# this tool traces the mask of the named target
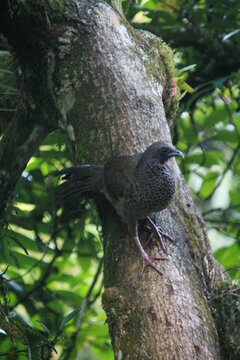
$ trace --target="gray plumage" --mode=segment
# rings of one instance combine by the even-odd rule
[[[169,205],[174,195],[176,186],[174,173],[171,168],[167,163],[168,159],[174,156],[184,157],[182,153],[167,142],[160,141],[153,144],[142,153],[138,153],[131,155],[118,155],[109,159],[105,166],[87,165],[79,165],[64,169],[57,174],[62,175],[66,175],[62,178],[67,181],[58,188],[59,193],[66,197],[79,192],[83,196],[94,197],[99,193],[103,193],[116,210],[128,227],[130,233],[134,238],[141,252],[143,259],[143,266],[141,274],[143,274],[146,266],[150,266],[160,273],[159,269],[151,261],[152,258],[147,255],[141,246],[138,236],[137,225],[137,220],[146,218],[149,219],[150,226],[157,234],[164,250],[165,248],[161,238],[161,231],[154,226],[149,218],[150,213],[162,211]]]

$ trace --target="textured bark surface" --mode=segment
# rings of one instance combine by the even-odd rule
[[[175,100],[170,97],[172,80],[166,58],[170,56],[164,44],[153,35],[132,29],[118,10],[113,9],[109,4],[96,0],[76,1],[64,2],[64,15],[60,18],[57,2],[43,2],[43,7],[29,4],[19,8],[14,17],[3,21],[10,21],[13,33],[22,21],[20,16],[30,17],[33,22],[38,20],[43,29],[41,48],[39,55],[40,69],[46,71],[42,83],[52,107],[50,118],[46,121],[49,102],[44,104],[45,97],[39,97],[43,101],[38,101],[36,89],[31,90],[35,105],[46,110],[46,118],[34,118],[34,111],[31,120],[35,124],[44,123],[43,129],[49,129],[49,123],[54,127],[57,121],[69,136],[69,142],[74,161],[89,162],[100,164],[113,154],[142,151],[154,141],[163,140],[171,141],[169,126],[165,113],[167,107],[176,105]],[[174,200],[170,207],[157,216],[157,221],[175,240],[174,244],[166,241],[169,253],[169,260],[158,264],[164,275],[162,277],[149,268],[140,280],[141,258],[133,240],[128,238],[127,231],[118,218],[105,202],[97,203],[103,221],[105,262],[104,272],[105,290],[103,297],[103,305],[108,317],[108,322],[116,359],[143,360],[165,360],[169,359],[190,360],[220,360],[218,339],[208,300],[215,283],[221,281],[220,272],[214,262],[201,216],[194,206],[191,197],[175,161],[171,160],[177,177],[177,192]],[[12,189],[37,142],[30,148],[28,137],[24,143],[28,150],[22,164],[8,189]],[[25,55],[19,51],[13,37],[9,36],[9,40],[19,58],[23,61]],[[161,253],[155,241],[147,251],[153,256]],[[25,69],[24,80],[31,67],[31,61]],[[49,22],[41,24],[47,12]],[[141,232],[141,239],[143,242],[147,235]],[[17,146],[22,146],[21,139]],[[1,171],[0,176],[7,174]],[[31,36],[37,36],[37,31]],[[163,105],[164,96],[165,110]]]
[[[105,292],[103,298],[103,304],[106,311],[116,359],[202,359],[220,359],[217,335],[206,296],[210,280],[210,269],[214,272],[213,261],[202,220],[193,205],[191,198],[174,160],[172,161],[178,180],[178,189],[175,201],[169,208],[161,213],[159,222],[177,241],[173,244],[168,244],[169,261],[159,264],[164,274],[163,278],[151,270],[146,271],[142,279],[138,279],[141,266],[140,256],[133,241],[127,237],[127,230],[123,227],[119,230],[108,225],[109,219],[105,220]],[[71,116],[71,120],[80,149],[88,149],[88,153],[82,155],[80,150],[77,156],[88,162],[102,163],[107,157],[116,153],[130,153],[143,150],[151,143],[158,140],[170,140],[170,133],[163,106],[162,95],[165,86],[169,86],[169,79],[163,83],[161,74],[157,77],[151,75],[151,64],[155,63],[161,70],[161,42],[151,35],[135,31],[126,24],[123,18],[110,7],[100,2],[97,6],[80,7],[79,11],[84,21],[85,34],[79,53],[84,53],[84,57],[80,57],[81,82]],[[150,251],[154,255],[160,253],[156,245]]]

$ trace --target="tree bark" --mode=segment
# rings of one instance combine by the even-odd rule
[[[111,155],[119,153],[131,153],[143,150],[155,141],[162,140],[171,141],[170,128],[173,124],[172,116],[177,106],[177,96],[172,96],[173,67],[171,50],[158,38],[149,33],[133,29],[121,14],[120,1],[77,0],[65,1],[43,1],[42,5],[23,1],[13,6],[14,1],[2,2],[4,15],[0,15],[1,28],[8,40],[22,68],[24,89],[28,86],[31,99],[23,98],[25,113],[19,110],[11,127],[18,130],[23,117],[27,126],[31,125],[31,131],[23,138],[17,139],[14,149],[0,172],[6,195],[1,206],[6,206],[6,199],[10,197],[15,184],[32,153],[44,136],[58,125],[67,132],[74,162],[89,162],[101,164]],[[192,200],[176,162],[171,160],[177,179],[177,192],[173,203],[156,217],[157,222],[175,239],[174,243],[167,243],[169,260],[158,264],[163,273],[162,277],[151,269],[147,270],[140,280],[141,259],[138,250],[118,217],[104,200],[96,203],[103,221],[105,262],[104,269],[105,291],[103,297],[103,305],[107,315],[110,334],[116,359],[143,360],[180,359],[217,360],[221,358],[217,333],[209,302],[212,289],[222,281],[221,269],[215,264],[207,237],[204,223]],[[29,20],[34,26],[28,40],[38,55],[27,61],[27,50],[24,40],[29,29],[25,24]],[[0,145],[1,158],[6,159],[7,144],[14,148],[7,131]],[[21,162],[13,176],[8,162],[15,159]],[[160,251],[154,241],[148,252],[157,256]],[[40,132],[39,141],[31,141],[33,132]],[[17,37],[13,34],[21,26],[22,35]],[[140,237],[143,242],[146,235],[142,231]],[[40,75],[40,81],[31,81],[31,75],[37,80]],[[18,153],[23,145],[27,151]],[[37,37],[39,46],[35,46]]]

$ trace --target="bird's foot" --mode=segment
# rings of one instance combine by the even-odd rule
[[[154,256],[150,256],[146,253],[141,244],[139,238],[138,235],[134,236],[134,239],[141,253],[143,263],[140,275],[141,278],[147,266],[149,266],[151,267],[161,275],[163,275],[161,271],[153,264],[152,260],[168,260],[167,258]]]
[[[174,241],[174,239],[167,234],[162,231],[161,228],[156,225],[148,215],[147,219],[149,226],[147,224],[147,226],[151,231],[151,233],[148,239],[146,245],[145,243],[145,248],[146,248],[152,239],[155,234],[156,236],[159,241],[162,248],[165,253],[167,253],[167,251],[163,241],[162,237],[164,237],[171,241]]]
[[[149,266],[151,267],[161,275],[163,275],[163,273],[153,264],[152,260],[168,260],[167,258],[151,256],[145,255],[146,256],[142,256],[143,262],[143,264],[140,275],[141,278],[147,266]]]

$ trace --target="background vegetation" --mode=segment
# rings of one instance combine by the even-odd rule
[[[93,203],[72,199],[63,203],[54,197],[54,190],[59,180],[53,176],[53,172],[71,164],[70,153],[66,147],[66,135],[57,130],[47,137],[33,156],[18,183],[12,203],[8,205],[5,233],[0,242],[0,323],[11,328],[11,333],[15,333],[14,340],[0,329],[0,357],[24,359],[28,358],[42,359],[54,346],[53,359],[113,359],[104,312],[101,308],[102,276],[102,261],[101,228]],[[180,166],[198,207],[203,213],[216,259],[224,265],[235,283],[239,282],[240,248],[240,111],[239,95],[240,73],[239,69],[240,41],[238,2],[234,0],[222,2],[215,0],[187,1],[181,0],[151,1],[123,2],[125,14],[134,27],[148,30],[160,36],[176,50],[176,83],[184,89],[183,80],[194,88],[194,93],[186,93],[182,99],[173,136],[173,143],[186,154]],[[21,69],[17,68],[5,39],[0,37],[0,134],[3,134],[17,106],[16,77]],[[4,318],[2,314],[10,311],[11,320]],[[32,349],[26,351],[29,342]]]

